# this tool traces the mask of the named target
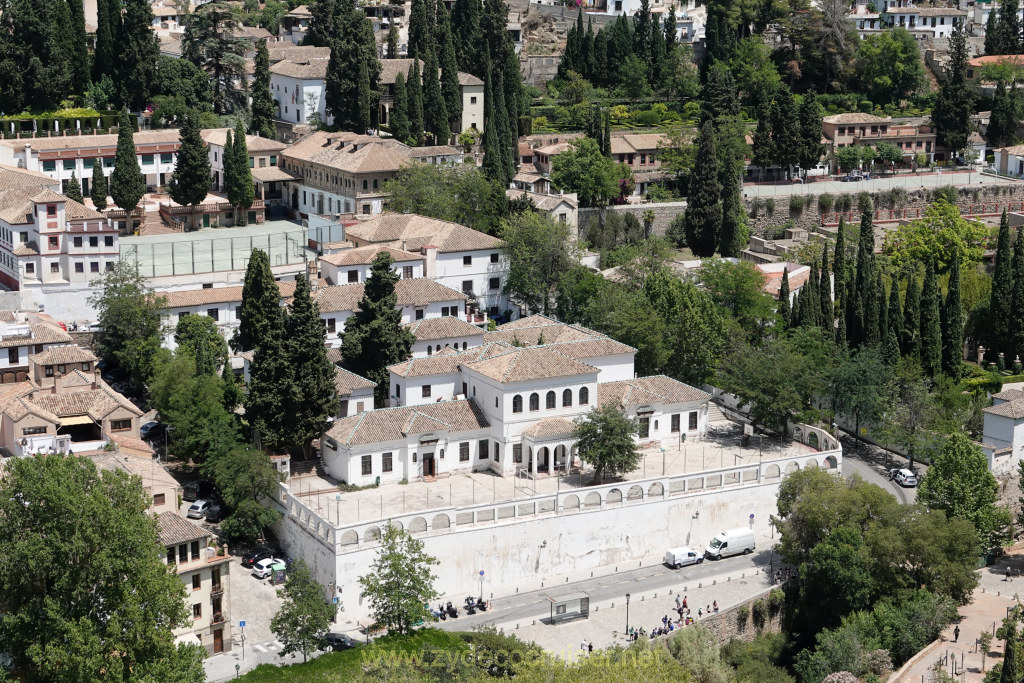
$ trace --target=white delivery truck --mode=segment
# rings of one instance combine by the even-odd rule
[[[688,547],[680,547],[667,550],[664,559],[664,563],[670,567],[676,569],[686,565],[703,563],[704,557]]]
[[[713,559],[719,559],[735,555],[752,552],[755,548],[755,540],[753,531],[745,528],[739,528],[718,533],[710,542],[705,550],[706,557]]]

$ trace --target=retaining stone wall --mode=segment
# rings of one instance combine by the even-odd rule
[[[747,601],[724,610],[703,619],[698,623],[713,632],[720,643],[724,644],[734,638],[747,642],[753,641],[757,634],[763,632],[781,632],[785,602],[775,616],[767,615],[760,629],[755,627],[753,616],[755,602],[760,599],[767,601],[767,597],[771,591],[779,586],[773,586]],[[748,613],[745,620],[740,618],[740,611],[745,607]]]
[[[654,211],[655,219],[652,225],[652,234],[663,236],[672,220],[685,210],[686,202],[666,202],[664,203],[652,203],[633,205],[620,205],[607,207],[607,211],[623,214],[633,214],[642,223],[643,214],[649,210]],[[582,238],[586,236],[586,227],[591,219],[597,220],[602,209],[596,208],[580,208],[578,214],[579,231]]]

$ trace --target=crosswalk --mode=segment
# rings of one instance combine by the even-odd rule
[[[254,651],[261,653],[265,653],[269,652],[273,653],[277,653],[284,648],[284,644],[277,640],[273,640],[260,644],[253,644],[252,647]]]

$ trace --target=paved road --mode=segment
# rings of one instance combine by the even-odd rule
[[[955,172],[899,175],[892,177],[878,177],[868,181],[852,182],[843,182],[832,180],[816,180],[805,185],[798,183],[766,184],[745,184],[743,188],[744,195],[749,198],[799,194],[847,193],[864,191],[875,192],[901,187],[910,190],[925,188],[943,187],[948,185],[976,187],[980,185],[1009,184],[1021,181],[973,172]]]
[[[916,488],[905,488],[887,479],[886,473],[889,469],[906,467],[908,463],[906,458],[869,443],[856,440],[846,432],[841,439],[844,451],[843,468],[844,473],[857,473],[864,479],[889,491],[904,504],[913,504],[916,500]],[[925,474],[927,466],[915,461],[914,470],[919,478]]]

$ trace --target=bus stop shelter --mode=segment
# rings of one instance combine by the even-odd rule
[[[590,595],[584,592],[551,597],[547,598],[550,604],[550,623],[555,624],[563,622],[589,618],[589,611]]]

